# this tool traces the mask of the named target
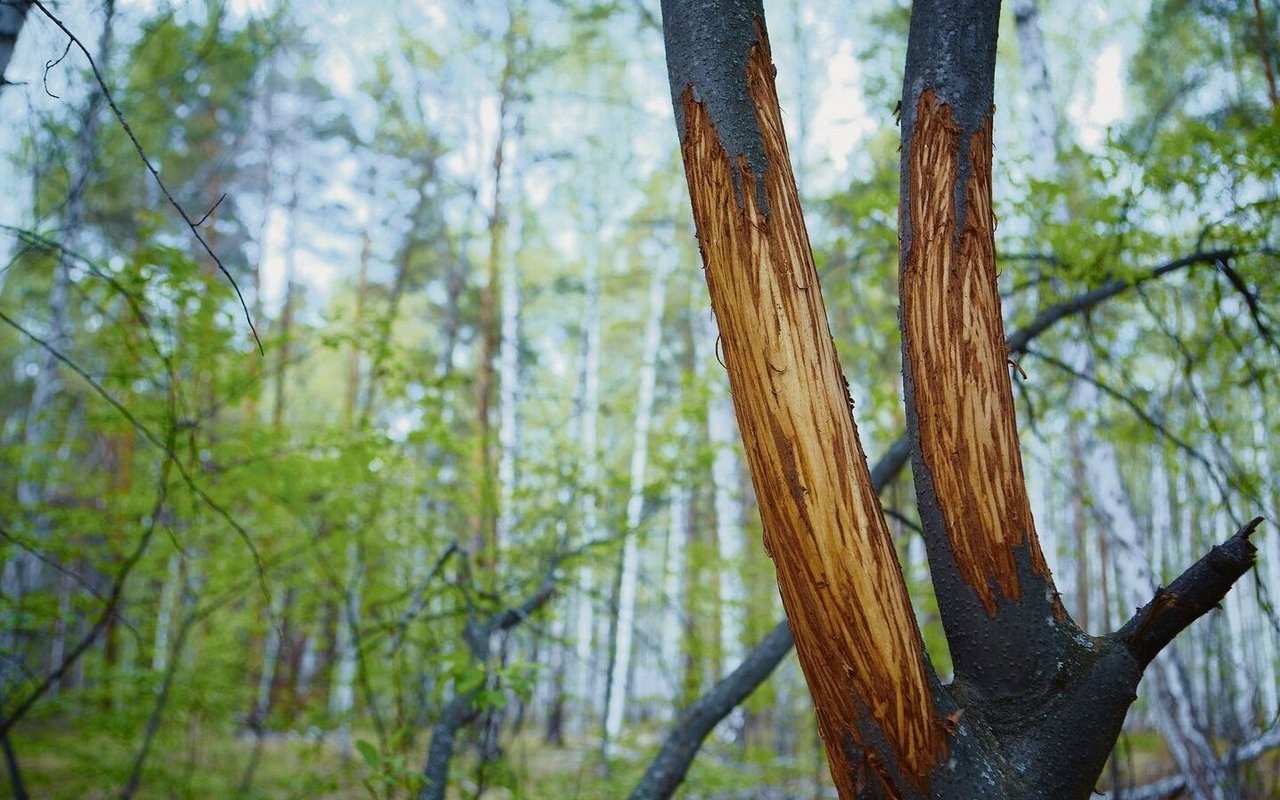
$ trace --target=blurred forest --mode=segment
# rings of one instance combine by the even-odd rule
[[[424,772],[444,752],[451,798],[626,797],[684,713],[760,649],[783,617],[741,450],[692,227],[655,0],[392,0],[367,6],[323,0],[77,0],[30,6],[0,88],[0,680],[0,738],[13,797],[425,798]],[[1280,294],[1280,5],[1272,0],[1166,0],[1045,4],[1014,0],[1005,7],[997,61],[995,199],[1006,328],[1017,337],[1015,391],[1033,511],[1064,602],[1084,629],[1112,631],[1160,586],[1256,514],[1276,521],[1280,360],[1274,305]],[[837,348],[860,366],[846,374],[872,464],[904,431],[898,305],[899,100],[909,4],[778,0],[767,4],[781,101]],[[1192,797],[1280,797],[1280,536],[1270,521],[1258,533],[1259,566],[1152,665],[1100,787],[1114,797],[1164,797],[1193,782]],[[688,798],[833,798],[806,685],[791,654],[707,738],[679,794]],[[881,492],[933,664],[950,671],[906,469]]]

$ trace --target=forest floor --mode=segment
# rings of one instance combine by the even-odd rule
[[[336,738],[274,733],[264,737],[246,792],[245,778],[257,745],[252,735],[234,736],[193,725],[185,731],[156,739],[143,770],[137,800],[206,800],[214,798],[253,800],[385,800],[413,797],[425,741],[412,748],[412,756],[384,760],[368,748],[354,747],[345,755]],[[596,744],[551,748],[535,736],[517,736],[499,762],[481,774],[473,757],[458,758],[453,777],[465,787],[470,798],[484,781],[483,800],[592,800],[625,796],[636,781],[653,747],[637,748],[633,759],[623,758],[605,776]],[[137,741],[102,731],[71,730],[46,725],[25,728],[14,740],[32,800],[94,800],[120,797],[137,759]],[[835,797],[823,772],[826,765],[809,756],[787,764],[767,753],[747,752],[712,741],[694,766],[681,797],[731,800]],[[1127,785],[1140,785],[1170,774],[1172,764],[1157,735],[1127,735],[1120,766]],[[1273,753],[1253,766],[1248,800],[1280,800],[1280,753]],[[1108,767],[1100,788],[1107,789],[1113,772]],[[355,741],[371,741],[374,736],[357,733]]]

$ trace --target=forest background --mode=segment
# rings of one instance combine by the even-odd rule
[[[106,2],[32,6],[0,89],[4,187],[0,223],[0,713],[9,787],[34,797],[407,797],[423,793],[429,743],[448,732],[451,797],[625,797],[686,710],[764,646],[782,615],[737,437],[681,176],[656,2],[571,0],[388,2],[369,9],[331,2]],[[997,64],[995,192],[1006,326],[1031,331],[1049,310],[1067,308],[1017,355],[1015,387],[1032,505],[1057,582],[1081,627],[1113,630],[1150,592],[1255,513],[1276,519],[1277,344],[1274,331],[1280,143],[1276,74],[1278,4],[1249,0],[1048,4],[1006,3]],[[871,368],[847,375],[873,462],[903,430],[897,302],[898,100],[908,5],[783,2],[768,7],[781,101],[837,347]],[[1265,529],[1259,565],[1213,614],[1178,639],[1144,683],[1102,786],[1113,793],[1172,775],[1211,774],[1217,796],[1278,797],[1280,616],[1280,541]],[[682,789],[685,797],[822,797],[832,792],[807,690],[791,655],[709,736]],[[905,470],[882,493],[933,663],[948,666]]]

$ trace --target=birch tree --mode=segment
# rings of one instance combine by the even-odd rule
[[[624,708],[626,704],[634,633],[637,587],[639,578],[641,523],[644,499],[644,484],[648,458],[649,434],[652,420],[666,286],[671,264],[668,259],[658,256],[650,284],[648,311],[644,333],[630,471],[630,486],[626,511],[624,548],[619,577],[616,625],[610,671],[605,694],[605,727],[604,750],[606,757],[610,756],[622,728]]]

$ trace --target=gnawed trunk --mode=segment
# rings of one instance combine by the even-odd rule
[[[833,777],[843,797],[851,797],[871,784],[926,792],[929,774],[948,758],[943,714],[935,706],[919,633],[852,417],[852,406],[834,349],[787,152],[762,11],[757,2],[663,3],[669,72],[693,212],[737,416],[764,525],[765,548],[774,560],[783,601],[817,712]]]
[[[995,278],[991,119],[998,2],[922,0],[913,7],[902,108],[901,309],[909,444],[929,561],[957,678],[942,688],[927,663],[890,537],[868,473],[827,322],[786,150],[761,6],[757,0],[667,1],[662,6],[671,85],[698,238],[765,534],[799,656],[814,701],[831,771],[841,797],[960,798],[1087,798],[1117,735],[1143,669],[1175,635],[1208,610],[1253,563],[1252,522],[1186,571],[1115,634],[1093,639],[1077,629],[1059,600],[1037,540],[1023,475],[1007,362],[1014,341],[1005,341]],[[716,712],[786,648],[784,632],[776,631],[739,667],[740,681],[720,684],[686,718]],[[634,796],[662,796],[683,774],[650,770]]]

